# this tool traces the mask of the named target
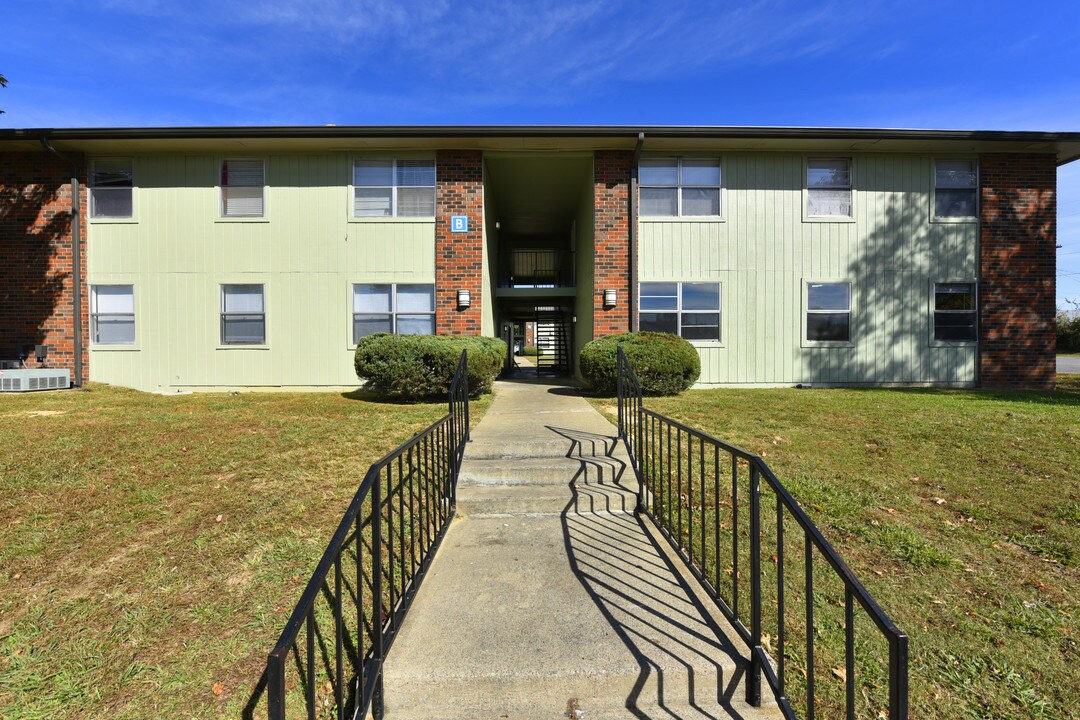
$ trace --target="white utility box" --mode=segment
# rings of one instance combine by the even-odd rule
[[[1,369],[0,374],[0,392],[24,392],[44,390],[65,389],[70,388],[71,384],[70,372],[65,369]]]

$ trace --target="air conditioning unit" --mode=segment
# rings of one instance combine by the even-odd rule
[[[44,390],[65,389],[70,388],[71,384],[70,372],[65,369],[5,369],[0,371],[0,392],[24,392]]]

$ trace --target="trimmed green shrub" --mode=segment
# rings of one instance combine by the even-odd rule
[[[1069,353],[1080,352],[1080,311],[1069,313],[1059,311],[1056,318],[1057,352],[1062,353]]]
[[[534,357],[538,355],[538,348],[534,345],[526,345],[523,351],[524,356]]]
[[[646,332],[632,332],[601,337],[586,344],[580,354],[580,366],[582,374],[593,389],[600,394],[614,394],[617,389],[616,368],[617,348],[621,345],[641,384],[643,393],[647,395],[674,395],[691,387],[701,374],[700,358],[695,348],[686,340],[673,334]]]
[[[476,396],[490,391],[493,381],[502,369],[506,351],[506,343],[498,338],[474,336],[398,335],[378,333],[361,338],[357,344],[354,361],[357,376],[366,382],[368,387],[394,397],[409,399],[436,397],[446,397],[462,351],[467,350],[467,371],[470,394]]]

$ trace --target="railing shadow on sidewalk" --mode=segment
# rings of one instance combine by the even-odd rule
[[[746,663],[664,552],[642,518],[635,515],[636,490],[620,484],[627,464],[613,455],[617,442],[615,437],[551,426],[547,428],[571,442],[566,457],[579,461],[580,466],[568,484],[572,495],[561,516],[565,547],[573,573],[638,665],[639,674],[624,705],[637,718],[651,718],[647,708],[661,708],[665,716],[684,717],[686,708],[692,708],[696,717],[717,717],[716,710],[723,710],[721,717],[742,718],[730,705],[740,684]],[[681,667],[686,679],[666,677],[664,668]],[[734,659],[735,669],[731,672],[715,659],[724,656]],[[647,696],[651,678],[657,697]]]

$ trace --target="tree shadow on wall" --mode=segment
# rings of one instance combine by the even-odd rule
[[[1054,252],[1053,192],[1037,188],[997,190],[996,211],[983,220],[993,234],[994,225],[1013,239],[980,251],[980,223],[930,222],[931,198],[928,187],[925,192],[911,191],[911,177],[929,177],[929,168],[914,160],[904,173],[870,172],[860,185],[864,198],[878,198],[873,220],[845,270],[853,282],[852,333],[854,348],[815,348],[816,359],[811,369],[816,382],[904,383],[970,386],[980,378],[979,352],[1020,363],[1019,374],[1036,388],[1044,378],[1041,359],[1048,350],[1043,338],[1052,343],[1054,310],[1053,273],[1046,271],[1046,257]],[[934,285],[945,282],[978,282],[976,311],[980,327],[978,344],[937,341],[934,337]],[[986,316],[1008,319],[1008,328],[980,329]],[[1031,304],[1022,308],[1016,305],[1017,288],[1021,288]],[[980,279],[980,270],[988,261],[994,277]]]
[[[70,324],[72,308],[58,308],[70,280],[71,252],[69,236],[71,221],[71,210],[58,208],[56,202],[66,191],[67,181],[54,178],[21,178],[15,182],[0,182],[0,359],[15,359],[22,345],[56,343],[58,330],[63,335],[69,335],[71,330],[54,326],[56,316],[63,316],[62,322]],[[62,257],[66,263],[67,270],[59,270],[55,267]],[[26,365],[37,364],[31,357]]]

